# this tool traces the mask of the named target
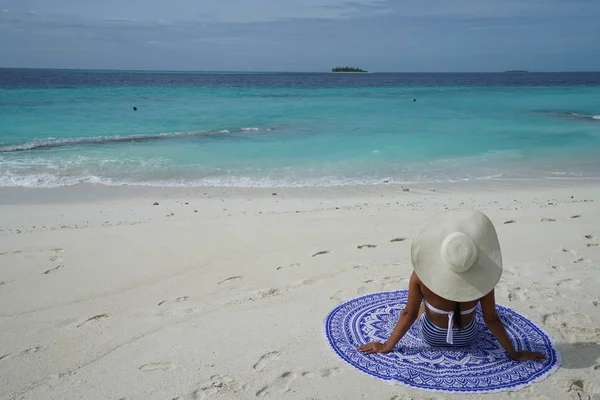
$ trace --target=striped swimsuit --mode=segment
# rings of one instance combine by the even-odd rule
[[[453,323],[454,311],[446,311],[438,309],[432,306],[424,300],[424,305],[432,311],[441,314],[448,315],[448,328],[442,328],[432,323],[424,312],[420,318],[420,329],[423,340],[430,346],[467,346],[471,344],[477,332],[475,318],[466,326],[460,329],[453,328]],[[471,309],[462,311],[460,315],[467,315],[475,311],[476,306]]]

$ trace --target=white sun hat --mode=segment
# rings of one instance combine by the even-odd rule
[[[413,237],[411,245],[411,258],[415,272],[424,285],[440,297],[457,302],[465,302],[479,299],[493,290],[502,275],[502,258],[498,238],[493,224],[485,214],[471,209],[455,209],[438,213],[427,220],[418,228]]]

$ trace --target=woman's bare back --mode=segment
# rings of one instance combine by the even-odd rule
[[[419,286],[424,300],[432,306],[441,310],[450,312],[455,310],[456,302],[445,299],[437,295],[430,290],[419,280]],[[431,322],[442,328],[448,328],[448,316],[431,310],[425,307],[424,311]],[[479,302],[479,300],[460,303],[460,310],[465,311],[475,307]],[[474,312],[461,316],[462,325],[465,326],[469,324],[474,317],[475,313]]]

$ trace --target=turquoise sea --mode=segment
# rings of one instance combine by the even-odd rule
[[[305,74],[283,73],[243,74],[0,69],[0,186],[51,187],[89,183],[114,185],[193,186],[301,186],[540,178],[600,178],[600,73],[406,74]]]

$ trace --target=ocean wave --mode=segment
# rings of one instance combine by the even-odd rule
[[[48,188],[52,188],[74,186],[81,184],[98,184],[106,186],[131,186],[154,187],[236,187],[245,188],[256,187],[260,188],[281,187],[337,186],[347,184],[351,184],[352,181],[328,182],[307,182],[279,181],[268,178],[261,179],[257,179],[246,177],[236,177],[210,178],[186,181],[177,179],[155,180],[142,180],[138,181],[134,180],[110,178],[91,175],[76,177],[68,177],[56,175],[48,173],[41,173],[37,174],[17,175],[7,176],[9,175],[0,176],[0,187]]]
[[[0,156],[0,187],[50,188],[88,184],[112,186],[191,187],[238,187],[242,188],[313,187],[395,184],[427,184],[493,180],[509,180],[534,177],[599,177],[596,154],[578,158],[575,164],[570,157],[563,161],[542,156],[531,158],[520,150],[497,150],[476,155],[451,158],[407,161],[403,163],[375,160],[344,160],[324,163],[300,162],[269,163],[251,162],[229,163],[194,159],[182,164],[167,156],[143,157],[135,155],[116,154],[108,157],[104,152],[89,154],[70,152],[66,154],[43,153],[20,153],[9,156]]]
[[[269,131],[273,128],[241,128],[232,131],[227,129],[215,131],[177,132],[170,133],[148,134],[121,136],[105,136],[91,137],[69,138],[55,138],[37,139],[24,143],[0,146],[0,153],[21,152],[25,151],[49,149],[53,148],[62,147],[88,145],[97,145],[145,142],[193,137],[198,137],[239,132],[254,131]]]
[[[593,115],[585,114],[574,112],[570,112],[566,113],[566,115],[571,117],[588,120],[600,120],[600,115]]]
[[[596,121],[600,120],[600,115],[588,114],[580,112],[567,111],[563,110],[537,110],[537,112],[557,117],[576,119],[591,121]]]
[[[101,176],[91,174],[75,176],[49,172],[11,174],[7,173],[0,175],[0,187],[43,188],[53,188],[92,184],[115,187],[121,186],[138,187],[173,187],[184,188],[207,187],[248,188],[285,188],[328,187],[370,185],[408,185],[468,182],[479,182],[503,180],[509,181],[535,178],[556,179],[600,179],[600,175],[592,173],[554,172],[545,172],[541,171],[537,174],[520,174],[485,171],[481,175],[463,174],[417,174],[400,177],[375,177],[371,176],[355,177],[326,176],[301,178],[292,176],[275,178],[271,177],[231,176],[207,177],[192,179],[169,178],[165,179],[147,179],[136,177],[121,178]]]
[[[250,127],[244,127],[239,129],[241,130],[240,131],[245,132],[254,131],[252,132],[261,131],[271,131],[274,129],[272,128],[268,128]]]

